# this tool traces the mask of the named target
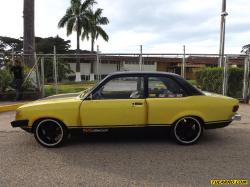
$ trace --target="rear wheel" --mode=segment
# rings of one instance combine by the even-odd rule
[[[43,119],[37,123],[34,129],[34,135],[37,142],[43,146],[50,148],[57,147],[63,144],[65,141],[67,137],[67,130],[63,123],[53,119]]]
[[[172,130],[172,134],[176,141],[181,144],[188,145],[196,143],[202,135],[203,133],[203,127],[201,121],[193,117],[183,117],[183,118],[177,121],[174,126]]]

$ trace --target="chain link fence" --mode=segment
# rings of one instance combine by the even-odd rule
[[[70,54],[41,54],[35,55],[35,65],[29,68],[23,63],[25,77],[23,87],[23,91],[25,98],[30,99],[44,97],[55,94],[69,93],[72,92],[77,93],[91,87],[110,73],[120,71],[159,71],[175,73],[180,75],[186,79],[192,84],[205,91],[221,94],[237,98],[246,101],[249,97],[249,70],[250,59],[248,55],[236,54],[225,55],[223,66],[218,69],[219,56],[216,54],[167,54],[119,53],[107,53],[105,54],[97,52],[98,53],[82,54],[78,55]],[[23,61],[23,55],[11,54],[0,54],[1,81],[0,100],[11,99],[14,92],[10,85],[12,77],[8,75],[9,68],[12,64],[13,59],[18,59]],[[80,66],[76,65],[80,61]]]

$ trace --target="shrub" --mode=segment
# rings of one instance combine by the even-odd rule
[[[223,75],[224,71],[223,68],[219,68],[218,67],[214,68],[205,68],[201,70],[196,73],[196,80],[199,88],[205,91],[207,91],[222,94],[223,88]],[[244,70],[241,68],[231,68],[231,66],[228,70],[228,86],[227,95],[233,97],[239,98],[242,97],[243,79]]]
[[[11,80],[11,76],[9,72],[8,71],[8,70],[3,69],[1,70],[0,68],[0,92],[4,92],[6,89],[10,84],[12,79]]]
[[[9,68],[5,68],[7,69],[3,69],[1,70],[0,68],[0,92],[5,92],[7,87],[11,86],[11,82],[13,81],[13,76],[10,72]],[[32,83],[31,79],[29,77],[24,84],[22,86],[23,91],[30,90],[35,90],[35,86]],[[24,66],[24,70],[23,75],[24,73],[24,80],[28,74],[30,70],[27,66]]]
[[[23,91],[29,91],[27,90],[31,91],[29,90],[34,91],[36,89],[30,78],[28,77],[26,81],[26,82],[23,83],[22,88]],[[22,67],[24,68],[23,71],[23,75],[24,77],[23,76],[24,80],[28,75],[30,71],[30,68],[26,66]]]
[[[243,85],[244,73],[244,69],[242,68],[230,68],[229,70],[229,74],[228,83],[229,81],[228,88],[228,96],[237,97],[235,98],[240,98],[242,97]]]
[[[58,59],[57,63],[58,77],[58,81],[60,82],[65,79],[68,79],[68,75],[72,73],[74,73],[74,71],[72,71],[69,64],[63,59]],[[44,75],[47,82],[47,83],[51,83],[54,82],[54,74],[53,59],[47,58],[46,57],[44,61],[44,65],[45,71],[44,69],[45,74],[46,75]]]

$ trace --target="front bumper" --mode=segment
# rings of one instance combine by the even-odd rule
[[[13,121],[12,120],[11,125],[13,128],[19,127],[25,131],[31,133],[32,133],[32,129],[33,128],[29,127],[28,126],[29,121],[27,120],[15,120],[17,121]]]
[[[232,117],[232,121],[240,121],[241,119],[241,115],[240,114],[236,114]]]
[[[24,128],[26,127],[27,129],[28,125],[28,122],[30,121],[26,120],[15,120],[17,121],[13,121],[12,120],[11,125],[13,128],[19,127]]]

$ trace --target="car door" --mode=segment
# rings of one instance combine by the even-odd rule
[[[187,95],[183,88],[175,80],[171,78],[166,76],[161,75],[159,76],[149,76],[147,79],[147,94],[148,92],[146,101],[148,108],[148,124],[151,125],[157,125],[168,124],[170,125],[173,121],[173,119],[184,111],[187,107],[191,106],[187,104],[191,101],[186,97],[185,96]]]
[[[107,127],[144,126],[146,123],[146,104],[144,90],[144,76],[115,76],[102,85],[101,85],[91,94],[89,98],[85,99],[82,103],[80,109],[80,115],[81,125],[87,127]]]

